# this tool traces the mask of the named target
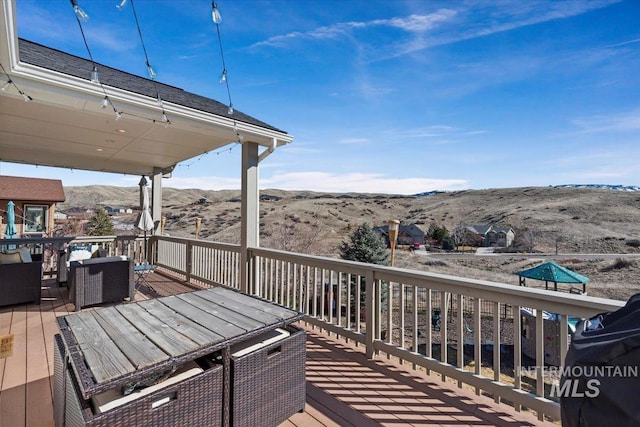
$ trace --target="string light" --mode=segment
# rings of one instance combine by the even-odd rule
[[[116,115],[116,121],[120,118],[121,114],[117,110],[113,104],[108,96],[106,90],[100,80],[96,62],[95,61],[92,54],[87,41],[82,24],[82,21],[87,22],[81,18],[82,15],[79,16],[77,10],[80,9],[77,3],[77,0],[70,0],[76,14],[77,20],[82,37],[88,54],[93,66],[90,76],[90,80],[94,83],[99,84],[105,96],[104,97],[101,103],[101,108],[105,108],[110,105]]]
[[[215,24],[218,25],[222,22],[222,18],[220,13],[215,2],[216,1],[212,1],[212,19]]]
[[[127,0],[121,0],[121,1],[117,6],[116,4],[116,8],[119,10],[122,10],[125,6],[127,2]]]
[[[142,34],[137,14],[135,7],[134,0],[131,0],[130,3],[139,36],[143,50],[145,58],[145,62],[150,79],[153,81],[156,93],[157,103],[161,111],[162,118],[162,122],[165,123],[165,128],[171,123],[166,114],[164,107],[158,88],[157,84],[155,80],[156,76],[156,73],[151,65],[146,48]],[[126,4],[127,0],[122,0],[120,4],[117,6],[120,11]]]
[[[122,119],[125,114],[142,119],[151,121],[155,123],[158,121],[155,119],[121,111],[117,109],[108,95],[104,86],[100,81],[98,71],[97,65],[93,57],[84,32],[82,21],[87,21],[81,19],[82,13],[80,16],[76,13],[77,20],[86,49],[93,66],[91,74],[91,81],[100,85],[104,96],[99,106],[104,109],[111,106],[117,122]],[[166,116],[159,94],[157,94],[158,102],[162,108],[163,119],[162,121],[167,127],[170,122]],[[148,68],[152,77],[155,77],[155,73],[149,63],[147,57],[147,62]],[[76,0],[71,0],[71,3],[74,8],[74,13],[79,7]],[[122,0],[118,6],[117,4],[118,9],[123,8],[128,0]],[[31,99],[30,97],[23,95],[26,101]],[[133,6],[133,0],[132,1],[132,8]]]
[[[80,20],[84,22],[86,22],[89,20],[89,16],[79,7],[77,0],[70,0],[71,3],[75,14],[78,20]]]
[[[233,145],[228,148],[220,149],[214,152],[208,151],[202,154],[195,159],[189,163],[179,163],[176,167],[184,167],[189,168],[195,164],[198,163],[210,154],[214,154],[219,155],[225,153],[231,153],[235,147],[241,144],[237,140],[234,145]]]
[[[147,61],[146,63],[149,76],[151,80],[155,80],[156,76],[156,74],[149,62]]]
[[[91,73],[91,81],[98,84],[100,83],[99,74],[97,68],[97,67],[94,63],[93,69]]]
[[[220,30],[220,24],[222,20],[221,16],[216,3],[212,0],[212,19],[216,27],[217,34],[220,50],[220,52],[223,68],[219,82],[226,85],[227,92],[229,101],[228,111],[227,111],[229,115],[233,115],[234,111],[231,96],[229,83],[227,69],[225,62]]]
[[[0,67],[7,78],[7,80],[5,84],[0,88],[2,91],[6,91],[10,86],[13,86],[16,90],[23,98],[25,102],[29,102],[33,100],[33,98],[20,89],[16,84],[11,78],[2,64],[0,62]]]

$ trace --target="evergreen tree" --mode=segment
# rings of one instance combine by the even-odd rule
[[[341,259],[381,265],[387,265],[390,259],[390,255],[385,241],[380,234],[374,231],[372,227],[365,223],[361,225],[351,233],[348,240],[342,243],[339,248]],[[362,276],[358,286],[356,279],[353,275],[350,284],[352,296],[359,295],[360,299],[361,309],[364,309],[364,304],[366,296],[365,278]],[[381,293],[381,303],[384,308],[387,296],[387,288],[386,284],[382,284]],[[351,302],[351,311],[355,316],[355,297]],[[359,287],[359,291],[355,290]]]
[[[114,230],[114,226],[111,217],[109,216],[104,208],[99,208],[97,212],[90,218],[87,229],[90,236],[102,236],[111,235],[115,234]]]
[[[342,259],[362,262],[383,265],[389,264],[389,253],[384,240],[380,234],[374,231],[372,227],[365,223],[361,225],[350,234],[348,241],[343,242],[339,247],[340,255]]]

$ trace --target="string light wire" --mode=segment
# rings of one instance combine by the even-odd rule
[[[222,63],[223,68],[220,79],[220,83],[225,83],[229,101],[228,112],[231,116],[234,111],[231,95],[228,74],[225,61],[222,41],[220,29],[220,24],[222,21],[216,2],[212,0],[212,19],[216,27],[217,36],[219,44],[220,52]]]
[[[81,19],[77,11],[79,7],[77,0],[70,0],[75,13],[76,19],[78,23],[81,35],[89,57],[91,62],[93,66],[92,71],[93,69],[97,74],[97,64],[94,59],[92,54],[83,28],[82,21],[88,19],[86,13],[82,12],[86,18],[86,19]],[[101,104],[102,108],[106,108],[107,105],[111,106],[112,109],[116,117],[116,120],[119,120],[123,112],[117,110],[111,99],[108,95],[104,86],[98,78],[95,83],[99,84],[101,89],[104,94],[103,100]]]
[[[29,102],[33,100],[31,96],[27,94],[18,87],[11,77],[7,72],[3,65],[0,62],[0,69],[1,67],[3,73],[6,75],[7,79],[6,83],[0,88],[2,91],[6,91],[10,86],[13,86],[16,90],[23,98],[25,102]]]
[[[130,3],[134,18],[136,26],[139,36],[143,50],[145,58],[145,64],[146,64],[150,79],[153,81],[155,91],[158,105],[160,107],[162,116],[162,121],[167,125],[171,123],[166,114],[162,100],[159,91],[157,83],[155,80],[156,74],[151,65],[144,41],[135,6],[134,0],[130,0]],[[120,3],[121,7],[118,9],[122,9],[123,3]]]

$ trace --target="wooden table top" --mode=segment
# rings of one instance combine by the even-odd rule
[[[302,314],[273,303],[243,294],[227,288],[216,287],[210,289],[133,303],[128,303],[67,315],[59,318],[58,323],[81,384],[85,398],[126,379],[135,377],[213,352],[257,334],[299,320]]]

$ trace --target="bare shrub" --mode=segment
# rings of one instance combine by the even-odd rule
[[[626,245],[635,248],[640,248],[640,240],[636,239],[632,239],[625,242]]]
[[[630,260],[624,259],[617,258],[614,263],[601,269],[600,271],[605,272],[624,269],[632,267],[634,263]]]

